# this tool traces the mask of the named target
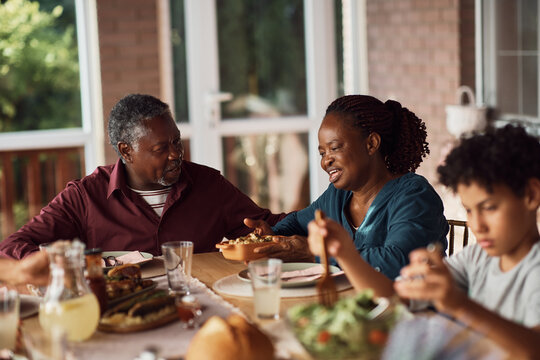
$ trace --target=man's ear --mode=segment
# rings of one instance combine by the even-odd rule
[[[132,159],[132,152],[133,148],[128,144],[123,142],[119,142],[117,145],[118,150],[121,156],[124,160],[127,163],[131,163]]]
[[[367,150],[369,155],[373,155],[379,150],[381,142],[381,138],[379,134],[375,132],[371,132],[366,139],[366,144]]]
[[[525,189],[525,196],[524,196],[526,207],[527,205],[528,209],[536,211],[540,206],[540,179],[536,178],[530,178],[527,182]]]

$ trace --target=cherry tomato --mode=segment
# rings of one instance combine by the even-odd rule
[[[374,329],[372,330],[371,330],[368,336],[368,340],[371,344],[378,345],[383,345],[387,342],[388,334],[382,330]]]
[[[318,336],[317,341],[322,344],[325,344],[330,339],[331,335],[328,331],[324,330],[318,334]]]

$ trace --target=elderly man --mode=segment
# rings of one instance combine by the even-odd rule
[[[38,249],[39,244],[62,239],[80,238],[89,248],[99,247],[103,250],[137,250],[159,255],[161,244],[168,241],[193,241],[195,252],[213,251],[223,237],[234,238],[250,233],[250,229],[243,224],[244,218],[261,219],[273,224],[285,216],[272,214],[269,210],[261,208],[229,182],[214,169],[183,160],[184,153],[179,131],[167,104],[149,95],[132,94],[121,99],[113,108],[110,114],[108,129],[111,144],[120,156],[116,164],[97,168],[92,174],[81,179],[69,182],[64,190],[53,199],[40,213],[18,231],[0,243],[0,255],[16,258],[22,258]]]

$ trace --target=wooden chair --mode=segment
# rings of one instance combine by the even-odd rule
[[[463,233],[462,243],[464,247],[468,245],[468,236],[469,238],[467,223],[466,221],[456,220],[447,220],[450,228],[448,236],[448,255],[452,255],[454,253],[455,241],[455,228],[456,226],[464,228]]]

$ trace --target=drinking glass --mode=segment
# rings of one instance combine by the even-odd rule
[[[282,261],[279,259],[264,259],[255,261],[249,263],[248,267],[254,296],[254,304],[256,316],[261,319],[279,319],[281,277]]]
[[[164,260],[164,264],[168,282],[169,290],[178,295],[188,295],[190,292],[188,283],[191,276],[191,269],[193,250],[193,243],[188,241],[175,241],[171,242],[167,242],[161,245]]]
[[[4,349],[15,350],[17,329],[19,320],[19,297],[17,292],[4,287],[0,288],[0,349]]]
[[[26,349],[32,360],[62,360],[75,358],[74,356],[69,348],[67,337],[62,328],[58,327],[53,327],[50,331],[30,332],[25,332],[23,335],[24,344]]]

